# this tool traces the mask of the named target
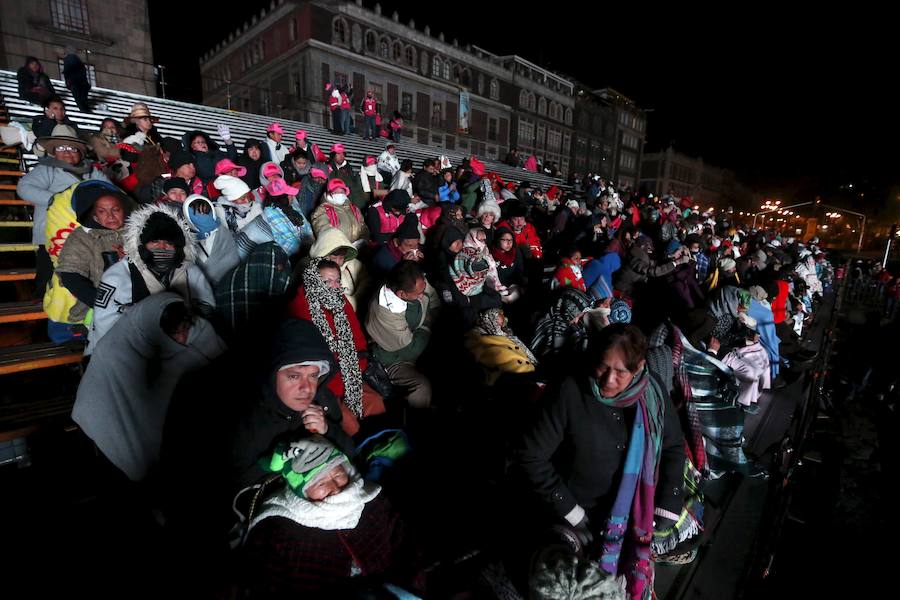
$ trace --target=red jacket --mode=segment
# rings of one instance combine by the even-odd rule
[[[351,108],[350,102],[348,97],[345,93],[341,93],[341,101],[340,108],[346,110],[350,110]]]
[[[337,97],[333,94],[329,95],[329,109],[332,111],[339,109],[341,106],[341,98]]]
[[[543,255],[542,243],[533,225],[527,222],[521,232],[517,233],[508,221],[503,221],[497,225],[497,228],[506,227],[512,231],[515,239],[515,244],[521,247],[525,247],[533,258],[537,259],[541,259]]]
[[[366,116],[375,116],[377,113],[377,103],[375,99],[366,97],[364,100],[362,105],[363,107],[363,114]]]
[[[345,297],[344,310],[352,331],[354,345],[361,356],[359,360],[360,369],[363,374],[369,365],[365,354],[367,350],[367,342],[356,313]],[[309,304],[305,294],[305,289],[302,285],[298,290],[296,295],[287,308],[288,317],[312,321]],[[338,370],[325,387],[338,399],[343,399],[345,389],[340,370]],[[333,312],[323,308],[323,312],[332,332],[336,333]],[[339,359],[335,352],[334,357],[336,365]]]
[[[780,280],[776,281],[778,289],[778,293],[771,303],[773,314],[775,324],[779,324],[785,321],[786,317],[786,308],[789,295],[789,286],[787,282]]]

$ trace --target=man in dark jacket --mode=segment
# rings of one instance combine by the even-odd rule
[[[186,132],[182,138],[182,142],[185,149],[194,155],[196,162],[196,174],[205,185],[216,178],[216,164],[221,160],[227,158],[233,161],[238,161],[238,155],[233,141],[230,136],[229,128],[225,125],[218,125],[218,131],[225,144],[225,151],[220,150],[219,145],[205,132],[197,130]]]
[[[689,253],[681,252],[678,256],[659,264],[651,258],[650,254],[653,250],[653,241],[647,236],[643,235],[638,237],[628,253],[624,264],[614,285],[615,289],[630,297],[634,294],[635,284],[646,282],[650,278],[655,278],[668,275],[680,264],[686,264],[690,259]]]
[[[90,112],[90,108],[88,100],[88,95],[91,85],[89,80],[87,68],[77,54],[71,52],[63,58],[63,69],[62,73],[67,87],[72,93],[77,105],[82,112]]]
[[[35,116],[32,120],[32,131],[37,138],[50,136],[57,125],[65,125],[75,130],[80,135],[77,125],[68,118],[63,100],[58,96],[53,95],[47,98],[43,104],[44,111],[42,115]]]
[[[419,196],[424,202],[430,206],[436,205],[439,201],[439,187],[441,182],[439,176],[438,163],[436,159],[425,159],[423,162],[423,168],[415,177],[413,183],[414,194]]]

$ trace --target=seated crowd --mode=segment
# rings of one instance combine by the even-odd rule
[[[745,226],[731,212],[698,214],[689,199],[639,197],[592,176],[579,194],[504,181],[473,156],[457,166],[438,156],[416,168],[389,142],[383,153],[354,166],[339,142],[326,154],[301,130],[289,145],[278,122],[238,150],[224,124],[217,131],[221,146],[204,130],[190,131],[181,140],[160,136],[148,106],[137,103],[123,124],[107,119],[98,133],[81,132],[61,115],[37,138],[38,165],[20,180],[18,195],[35,206],[34,242],[43,252],[38,270],[52,340],[86,340],[84,373],[72,418],[119,472],[153,491],[171,526],[226,551],[233,506],[241,508],[238,572],[241,585],[261,595],[295,592],[347,597],[375,580],[425,595],[428,583],[416,533],[403,525],[411,429],[423,416],[462,410],[488,418],[480,405],[499,402],[509,416],[482,425],[503,443],[484,443],[484,452],[498,452],[503,485],[516,494],[524,544],[499,551],[505,560],[532,566],[507,569],[520,594],[555,598],[548,572],[567,573],[586,589],[639,599],[652,593],[654,562],[691,559],[703,530],[703,483],[727,473],[766,476],[741,448],[744,414],[757,412],[763,392],[793,382],[815,357],[801,341],[833,273],[818,245]],[[184,508],[184,494],[210,497],[206,518]],[[366,137],[375,137],[374,122],[366,112]],[[338,103],[333,127],[346,127]]]

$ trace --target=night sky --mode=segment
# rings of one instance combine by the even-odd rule
[[[433,36],[442,30],[449,42],[456,36],[462,45],[470,42],[498,54],[517,54],[553,70],[567,73],[593,87],[612,86],[654,112],[649,115],[647,152],[674,144],[676,150],[705,159],[709,163],[735,170],[741,179],[766,194],[806,199],[819,195],[844,204],[859,204],[858,190],[869,190],[865,203],[883,202],[890,186],[900,180],[900,121],[897,102],[889,90],[895,86],[897,50],[888,18],[857,19],[845,13],[824,19],[807,13],[753,7],[754,14],[712,14],[678,6],[677,11],[630,3],[630,9],[559,3],[574,10],[510,14],[509,3],[471,2],[407,3],[381,1],[385,16],[398,9],[402,23],[414,17],[418,30],[429,24]],[[193,57],[200,55],[269,2],[251,1],[230,5],[213,19],[211,3],[190,3],[159,0],[150,3],[157,61],[168,66],[169,96],[197,101],[200,94],[199,71]],[[177,6],[178,23],[209,23],[207,27],[192,27],[173,44],[171,15]]]

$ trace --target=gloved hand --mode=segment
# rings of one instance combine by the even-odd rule
[[[583,548],[589,546],[593,541],[593,535],[590,530],[590,522],[586,514],[579,523],[573,528]]]
[[[229,143],[231,138],[230,134],[230,130],[228,126],[224,124],[219,124],[217,127],[220,136],[225,143]]]

